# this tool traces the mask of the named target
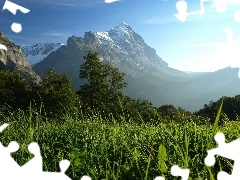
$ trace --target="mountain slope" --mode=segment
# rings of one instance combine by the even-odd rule
[[[35,65],[33,69],[42,77],[46,71],[52,68],[57,68],[60,72],[65,73],[73,79],[73,85],[75,90],[79,89],[80,82],[78,78],[78,74],[80,69],[80,65],[84,62],[83,57],[86,53],[87,50],[97,51],[100,52],[100,57],[103,61],[111,64],[112,66],[117,67],[123,72],[127,73],[130,77],[140,78],[144,76],[151,75],[163,81],[169,82],[170,81],[183,81],[187,77],[185,73],[168,67],[167,63],[164,61],[157,55],[155,50],[147,45],[141,37],[141,36],[136,33],[125,23],[121,23],[107,32],[86,32],[83,38],[74,36],[68,38],[66,46],[62,46],[57,50],[53,52],[43,60]]]
[[[65,44],[59,43],[39,43],[39,44],[24,46],[21,47],[22,51],[28,60],[31,66],[33,66],[37,63],[41,61],[48,56],[51,52],[55,51],[60,48],[60,47]]]
[[[198,107],[203,107],[204,104],[208,104],[210,100],[216,101],[223,96],[234,96],[240,93],[240,79],[238,78],[238,74],[239,68],[235,68],[227,67],[211,73],[204,74],[200,76],[197,76],[187,81],[173,85],[172,88],[176,89],[176,91],[172,91],[172,96],[174,100],[175,98],[175,103],[180,106],[190,109],[192,112],[200,108]],[[191,106],[189,105],[191,102]]]
[[[41,81],[40,77],[33,71],[29,63],[24,55],[21,50],[20,46],[17,45],[13,43],[1,33],[0,36],[0,43],[5,45],[7,47],[7,51],[0,49],[0,70],[6,70],[20,72],[18,73],[22,74],[25,80],[30,81],[37,84]]]

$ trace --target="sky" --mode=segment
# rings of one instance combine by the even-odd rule
[[[203,72],[212,72],[227,67],[240,67],[240,0],[155,0],[120,0],[107,3],[103,0],[14,0],[8,1],[25,8],[31,11],[24,13],[18,10],[15,14],[8,9],[3,9],[4,5],[7,1],[0,0],[0,6],[2,10],[0,13],[0,31],[3,31],[5,36],[18,45],[30,45],[47,42],[66,44],[68,38],[74,35],[78,37],[83,37],[85,32],[91,31],[96,32],[108,31],[122,22],[127,23],[137,33],[141,36],[148,45],[156,50],[157,55],[161,57],[171,67],[182,71]],[[12,23],[21,24],[22,28],[21,32],[15,32],[11,29]],[[184,5],[188,7],[184,12]],[[179,13],[180,11],[180,16],[174,16]]]

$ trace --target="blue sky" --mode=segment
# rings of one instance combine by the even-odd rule
[[[181,22],[173,15],[178,13],[176,6],[177,0],[123,0],[111,3],[105,3],[104,0],[16,0],[12,0],[12,2],[29,9],[29,13],[25,14],[18,11],[15,16],[7,10],[0,11],[0,30],[15,43],[19,45],[28,45],[46,42],[57,42],[66,43],[68,37],[73,35],[81,37],[88,31],[107,31],[121,22],[124,22],[131,26],[134,31],[143,37],[146,43],[157,51],[157,54],[172,67],[184,71],[214,71],[229,66],[240,67],[240,23],[235,21],[233,17],[234,13],[240,10],[240,0],[225,0],[227,8],[225,12],[220,13],[216,10],[214,1],[209,0],[204,3],[205,15],[196,14],[188,16],[185,22]],[[188,0],[188,12],[198,12],[200,9],[200,0]],[[20,33],[15,33],[10,29],[13,22],[21,23],[23,28]],[[231,28],[233,33],[231,46],[229,45],[226,33],[222,31],[226,28]],[[0,0],[0,7],[3,7],[5,0]]]

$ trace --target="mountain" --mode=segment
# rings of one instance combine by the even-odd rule
[[[100,59],[107,63],[108,63],[126,73],[125,80],[128,84],[124,91],[125,94],[134,98],[141,98],[149,100],[156,106],[160,106],[164,104],[172,104],[177,107],[179,106],[193,112],[198,110],[211,100],[216,100],[224,95],[229,96],[233,96],[240,93],[240,83],[237,74],[238,69],[230,68],[223,69],[215,72],[201,73],[188,73],[177,70],[168,66],[168,64],[160,57],[156,54],[156,50],[147,45],[139,34],[133,31],[131,27],[125,23],[121,23],[109,30],[110,31],[102,32],[86,32],[83,38],[74,36],[68,38],[67,44],[52,52],[45,58],[41,61],[33,66],[33,68],[42,78],[48,70],[53,68],[58,69],[59,72],[67,74],[72,80],[73,87],[76,91],[85,81],[80,81],[79,76],[80,65],[84,62],[83,56],[86,55],[86,51],[89,50],[100,52]]]
[[[199,107],[203,107],[204,104],[208,104],[210,100],[216,101],[223,96],[227,96],[231,97],[240,94],[240,80],[238,74],[239,68],[227,67],[216,71],[196,76],[191,79],[190,80],[172,85],[172,89],[177,89],[177,91],[171,91],[172,96],[173,100],[171,102],[175,104],[184,108],[190,109],[191,111],[195,111],[199,109]]]
[[[7,51],[3,49],[0,49],[0,70],[6,70],[20,72],[18,73],[22,74],[25,80],[30,81],[36,84],[38,84],[41,80],[39,76],[33,71],[28,61],[22,52],[20,46],[17,45],[11,42],[8,38],[4,36],[4,35],[2,31],[0,34],[0,44],[2,44],[6,46],[7,47]]]
[[[78,90],[81,83],[78,77],[79,75],[80,65],[84,62],[83,57],[86,53],[87,50],[97,51],[100,52],[100,57],[104,62],[108,63],[126,73],[129,78],[125,80],[130,82],[132,77],[141,81],[146,77],[153,76],[152,80],[156,83],[157,80],[166,83],[185,80],[188,76],[184,73],[175,69],[168,67],[168,64],[164,61],[156,54],[156,50],[147,45],[144,41],[141,36],[134,32],[130,26],[123,22],[118,25],[109,31],[103,32],[86,32],[83,38],[74,36],[68,38],[66,46],[62,46],[58,49],[50,54],[43,60],[32,67],[42,78],[44,76],[45,72],[52,68],[56,68],[62,73],[66,73],[69,77],[73,79],[73,86],[75,90]],[[127,88],[126,92],[135,91],[131,88]],[[138,87],[132,87],[135,89]],[[136,92],[132,93],[136,95]],[[142,86],[140,81],[140,86]]]
[[[33,45],[25,45],[21,47],[23,54],[25,55],[29,62],[31,66],[33,66],[37,63],[41,61],[48,56],[51,52],[55,51],[65,44],[59,43],[49,43],[45,42],[47,43],[40,43]]]
[[[112,65],[119,68],[124,72],[133,76],[139,72],[152,72],[152,70],[157,71],[155,70],[161,69],[166,72],[172,74],[177,73],[183,75],[180,71],[169,68],[166,62],[161,59],[156,53],[156,50],[148,46],[140,36],[132,30],[130,26],[123,22],[118,25],[107,32],[86,32],[84,38],[80,37],[73,36],[68,38],[67,45],[60,48],[52,54],[47,57],[44,62],[41,62],[33,68],[42,76],[46,69],[55,66],[60,66],[53,62],[56,56],[61,63],[70,62],[75,65],[83,62],[83,55],[85,55],[87,50],[100,51],[101,58]],[[59,57],[59,55],[66,54],[63,60],[63,56]],[[45,67],[46,63],[48,61],[49,67]],[[50,60],[52,64],[49,64]],[[79,65],[78,67],[77,67],[79,72]]]

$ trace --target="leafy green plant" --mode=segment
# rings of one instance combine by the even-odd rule
[[[166,166],[167,154],[166,149],[162,143],[159,147],[158,152],[158,167],[161,173],[166,173],[167,171],[167,164]]]

